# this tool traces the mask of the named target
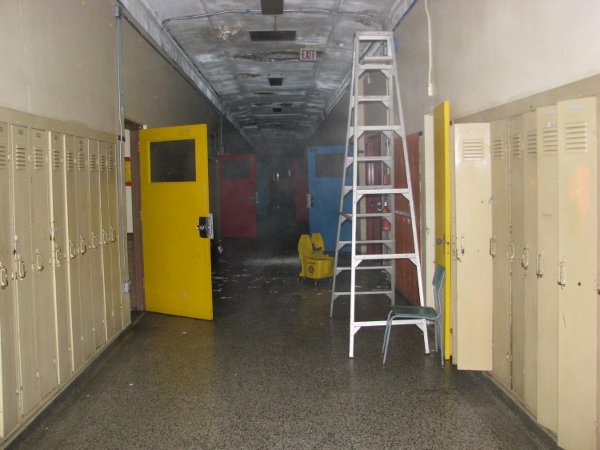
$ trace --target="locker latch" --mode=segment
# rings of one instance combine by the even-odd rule
[[[199,217],[199,222],[196,228],[199,232],[199,236],[202,238],[214,239],[213,222],[213,215],[209,213],[209,216],[205,217]]]

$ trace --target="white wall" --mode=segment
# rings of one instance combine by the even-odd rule
[[[574,0],[569,2],[550,0],[429,0],[432,28],[434,98],[427,97],[427,24],[423,0],[419,0],[395,32],[399,46],[398,59],[404,110],[409,134],[422,128],[422,117],[444,99],[450,100],[452,118],[459,118],[591,76],[600,72],[600,2],[596,0]]]

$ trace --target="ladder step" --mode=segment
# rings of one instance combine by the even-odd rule
[[[366,56],[361,59],[362,66],[371,63],[392,63],[394,60],[392,56],[386,55],[388,56]]]
[[[357,65],[359,74],[360,76],[364,71],[369,70],[377,70],[384,71],[386,70],[391,72],[393,67],[393,65],[387,64],[380,64],[373,63],[369,64],[361,64]]]
[[[358,95],[360,96],[353,97],[352,100],[353,101],[356,99],[359,103],[362,102],[391,102],[393,97],[389,96],[374,96]]]
[[[391,253],[389,254],[376,254],[360,255],[356,255],[352,258],[356,261],[383,260],[402,259],[416,260],[416,253]]]
[[[381,212],[378,212],[374,213],[360,213],[355,215],[355,217],[360,218],[385,218],[391,220],[392,220],[394,214],[393,212],[385,213]]]
[[[376,290],[372,291],[355,291],[355,295],[393,295],[395,291],[389,290]],[[337,291],[333,293],[338,296],[345,295],[350,295],[350,291]]]
[[[405,195],[409,194],[409,188],[392,188],[388,186],[359,186],[356,190],[356,194],[360,195],[364,195],[383,194],[381,195],[390,194],[401,194]]]
[[[359,266],[354,269],[357,270],[383,270],[388,271],[393,269],[393,266],[389,265],[378,265],[376,266]],[[352,267],[346,266],[338,266],[336,270],[338,271],[336,272],[350,271]]]
[[[384,156],[361,156],[357,158],[358,163],[359,162],[386,162],[391,163],[393,160],[392,156],[386,155],[382,155]],[[351,165],[354,161],[354,157],[347,157],[346,160],[347,165]]]
[[[356,241],[357,246],[358,245],[362,245],[381,244],[389,244],[393,243],[393,240],[365,240],[363,241]],[[351,241],[339,241],[340,246],[341,245],[349,245],[353,242]]]

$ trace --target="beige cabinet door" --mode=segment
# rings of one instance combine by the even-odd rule
[[[119,220],[119,197],[117,179],[117,156],[115,142],[108,143],[107,156],[108,196],[109,200],[109,248],[111,261],[112,275],[112,281],[111,285],[114,314],[115,320],[114,325],[116,331],[123,329],[123,308],[121,268],[120,262],[119,247],[120,243],[119,236],[120,231]]]
[[[515,394],[522,400],[524,399],[525,331],[524,280],[521,274],[521,249],[525,247],[524,236],[524,211],[523,197],[524,193],[523,180],[523,145],[524,141],[523,130],[523,119],[520,115],[508,119],[508,137],[510,161],[510,230],[511,242],[510,247],[511,281],[510,286],[512,338],[511,346],[512,356],[512,388]]]
[[[461,370],[484,370],[488,371],[492,369],[492,262],[489,252],[489,240],[492,235],[492,206],[490,140],[490,125],[485,123],[477,124],[458,124],[453,126],[454,150],[454,211],[455,237],[452,250],[454,266],[456,299],[454,312],[455,322],[454,333],[456,348],[453,360]]]
[[[67,260],[67,235],[65,179],[64,165],[65,161],[65,137],[62,133],[52,132],[50,143],[50,166],[49,170],[51,190],[50,228],[51,232],[50,236],[52,245],[51,266],[53,273],[53,284],[52,289],[56,308],[58,368],[59,383],[63,384],[72,376],[73,370],[72,364],[70,322],[68,287]]]
[[[556,105],[537,109],[538,170],[537,177],[538,194],[537,209],[537,255],[536,268],[538,283],[537,336],[537,422],[556,433],[557,429],[558,350],[558,277],[558,161],[557,110]]]
[[[26,418],[41,400],[39,379],[37,375],[37,354],[36,344],[37,338],[34,290],[32,271],[34,265],[31,235],[31,185],[32,159],[28,128],[19,126],[11,125],[13,181],[13,224],[14,238],[13,243],[14,273],[15,283],[14,290],[17,307],[17,331],[19,358],[20,404],[20,415]]]
[[[525,405],[531,412],[535,413],[537,408],[537,282],[536,266],[537,244],[537,199],[538,195],[537,182],[537,152],[538,148],[537,139],[536,112],[523,113],[523,154],[522,159],[523,181],[523,247],[517,250],[520,257],[520,265],[517,270],[518,276],[522,278],[523,286],[524,330],[524,359],[523,374],[524,390],[523,397]]]
[[[50,394],[58,385],[56,323],[51,262],[51,243],[48,237],[50,225],[49,190],[49,172],[48,168],[50,135],[48,131],[30,128],[29,135],[32,162],[31,167],[31,220],[32,260],[31,272],[34,285],[36,339],[37,369],[42,399]]]
[[[5,437],[16,427],[18,419],[18,402],[17,357],[15,304],[14,289],[15,280],[11,276],[14,271],[12,252],[11,212],[12,208],[11,193],[12,184],[11,163],[9,156],[11,152],[9,140],[9,124],[0,121],[0,210],[6,212],[0,215],[0,340],[2,344],[0,348],[0,437]]]
[[[511,361],[511,316],[510,293],[510,214],[509,191],[509,158],[507,152],[507,120],[501,120],[490,123],[492,162],[492,236],[489,249],[492,256],[493,282],[493,377],[508,389],[511,389],[512,368]]]
[[[67,251],[66,255],[67,261],[68,286],[70,309],[72,353],[73,363],[73,370],[77,371],[82,365],[84,361],[83,350],[83,337],[81,307],[81,297],[79,291],[80,265],[78,228],[77,197],[77,167],[75,143],[75,137],[68,134],[65,138],[65,163],[64,168],[65,172],[66,204],[66,239]]]
[[[558,335],[558,444],[565,448],[596,448],[596,380],[597,307],[596,282],[598,254],[597,235],[597,160],[596,97],[558,102],[558,185],[559,231],[559,269],[558,278],[559,288]]]
[[[77,203],[77,247],[79,262],[79,291],[80,297],[84,360],[88,360],[93,355],[95,348],[93,326],[93,307],[91,273],[90,237],[91,233],[90,216],[89,182],[88,153],[89,139],[81,137],[76,137],[76,184],[77,188],[75,199]]]
[[[114,307],[112,282],[113,278],[112,261],[109,236],[110,228],[110,211],[108,181],[108,147],[106,144],[99,147],[99,159],[100,197],[100,203],[101,213],[100,217],[101,235],[101,251],[103,270],[103,285],[105,304],[105,311],[107,334],[108,339],[115,335],[117,330],[115,324],[115,312]]]
[[[90,225],[89,244],[88,248],[89,254],[91,273],[90,273],[92,306],[93,312],[93,321],[94,341],[96,349],[102,346],[107,340],[105,315],[105,311],[102,267],[102,258],[100,240],[101,233],[100,206],[100,181],[99,158],[99,145],[103,144],[95,140],[89,140],[88,162],[89,174],[89,197]]]

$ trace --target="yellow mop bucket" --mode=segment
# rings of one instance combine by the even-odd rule
[[[311,237],[307,234],[301,235],[298,245],[298,251],[301,264],[301,271],[299,275],[302,278],[315,280],[331,278],[333,273],[333,257],[324,253],[324,245],[322,237],[320,233],[313,233]]]

